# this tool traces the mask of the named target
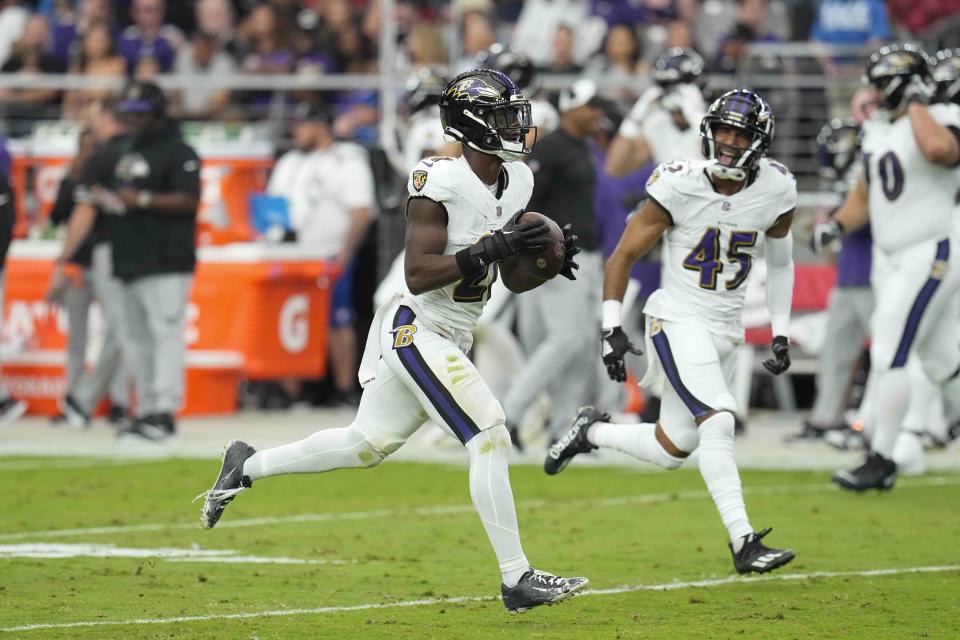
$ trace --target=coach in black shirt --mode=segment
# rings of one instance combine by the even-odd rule
[[[168,118],[164,93],[156,84],[134,81],[126,87],[117,109],[130,134],[106,142],[85,167],[78,190],[105,214],[106,230],[111,243],[113,275],[120,281],[123,301],[123,354],[128,367],[133,375],[138,397],[136,419],[122,433],[160,441],[175,434],[174,416],[184,397],[185,331],[188,300],[196,262],[195,232],[200,198],[199,156],[182,138],[177,126]]]
[[[602,115],[595,82],[582,78],[561,94],[559,106],[561,115],[559,128],[536,143],[528,162],[534,174],[533,194],[527,209],[548,215],[562,227],[570,223],[582,249],[577,259],[580,266],[575,282],[558,277],[517,298],[520,337],[528,355],[528,361],[510,387],[503,403],[508,420],[518,420],[541,393],[547,389],[552,401],[552,416],[549,428],[550,440],[555,439],[567,429],[579,406],[590,403],[596,377],[599,347],[596,337],[599,328],[602,276],[599,230],[593,207],[595,184],[595,167],[587,139],[597,126]],[[516,445],[522,449],[515,424],[507,424]]]

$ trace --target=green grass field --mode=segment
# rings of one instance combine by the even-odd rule
[[[266,479],[230,505],[216,530],[199,530],[199,505],[189,501],[210,484],[218,466],[214,461],[171,461],[72,467],[62,459],[0,459],[0,638],[504,638],[958,638],[960,629],[960,475],[905,479],[889,494],[848,495],[831,488],[822,472],[745,472],[744,481],[753,526],[774,526],[769,543],[794,548],[798,559],[770,579],[734,578],[722,526],[696,472],[650,473],[630,469],[574,467],[554,479],[529,466],[511,470],[526,552],[535,566],[561,574],[589,575],[592,590],[561,605],[509,617],[498,600],[499,574],[481,526],[470,507],[465,467],[387,463],[374,470]],[[76,551],[76,545],[95,545],[87,549],[178,549],[182,554],[231,549],[235,562],[179,561],[172,557],[15,558],[26,550]],[[871,570],[936,567],[933,571],[864,575]]]

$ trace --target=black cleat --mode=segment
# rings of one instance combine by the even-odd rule
[[[124,438],[129,437],[137,438],[154,442],[161,442],[169,439],[176,435],[175,421],[172,414],[165,413],[161,414],[151,414],[141,418],[137,418],[122,426],[118,430],[117,435]]]
[[[128,416],[128,411],[127,407],[117,404],[111,404],[108,411],[107,418],[109,424],[118,427],[126,421]]]
[[[773,530],[768,528],[762,531],[749,534],[744,537],[740,552],[735,552],[732,543],[728,544],[732,554],[735,568],[738,573],[744,574],[752,572],[763,573],[772,571],[787,564],[795,558],[795,553],[788,549],[783,550],[768,548],[759,541]]]
[[[543,605],[552,605],[564,601],[589,584],[589,579],[585,577],[565,578],[536,570],[531,567],[521,578],[518,584],[511,588],[501,585],[501,592],[504,605],[508,613],[513,614],[522,613],[532,608]]]
[[[226,444],[222,457],[222,463],[218,478],[211,489],[200,494],[194,499],[205,498],[201,514],[201,525],[203,529],[210,529],[214,527],[220,518],[225,508],[236,496],[252,486],[252,482],[248,476],[243,475],[243,463],[257,451],[247,443],[237,440],[232,440]]]
[[[599,421],[610,421],[610,414],[603,413],[591,406],[586,406],[581,408],[573,422],[571,429],[549,448],[544,464],[544,470],[549,475],[554,475],[562,471],[577,454],[589,452],[598,448],[587,440],[587,431],[590,425]]]
[[[69,426],[75,429],[84,429],[90,427],[91,421],[91,417],[70,394],[66,394],[58,404],[61,413]]]
[[[859,492],[873,488],[881,490],[888,490],[892,488],[895,482],[897,473],[897,465],[876,452],[869,454],[862,465],[850,471],[839,470],[834,474],[832,481],[842,488]]]

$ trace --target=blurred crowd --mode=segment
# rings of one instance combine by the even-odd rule
[[[197,81],[196,88],[179,92],[172,100],[172,112],[182,118],[256,119],[270,100],[270,92],[202,89],[203,80],[233,74],[375,74],[382,17],[376,0],[200,0],[191,3],[160,0],[0,0],[0,72],[21,74],[58,73],[150,79],[166,75]],[[540,73],[588,73],[626,80],[649,71],[656,58],[668,47],[689,47],[698,51],[712,71],[735,72],[749,43],[811,40],[828,44],[874,45],[893,37],[932,38],[960,9],[960,0],[614,0],[417,0],[398,0],[395,11],[399,54],[393,63],[403,74],[427,66],[442,66],[455,73],[469,67],[476,56],[495,42],[506,42],[531,59]],[[85,108],[101,97],[102,90],[0,89],[1,107],[9,118],[46,113],[82,119]],[[341,117],[335,126],[340,137],[364,136],[364,129],[375,122],[376,93],[369,91],[348,91],[330,97]],[[625,88],[608,97],[633,98]],[[291,103],[311,96],[292,92]]]

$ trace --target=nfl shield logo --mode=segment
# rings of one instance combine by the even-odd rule
[[[499,204],[496,209],[496,213],[497,217],[501,217],[502,215],[502,208]]]
[[[412,182],[414,189],[418,192],[422,190],[427,180],[427,172],[423,170],[415,170],[412,175]]]

